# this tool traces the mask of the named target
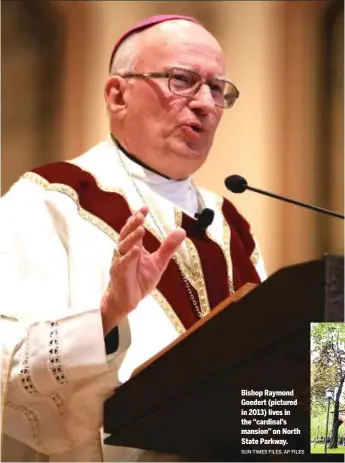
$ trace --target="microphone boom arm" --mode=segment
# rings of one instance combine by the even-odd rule
[[[246,185],[245,189],[249,190],[263,194],[267,196],[282,200],[305,208],[315,210],[322,213],[334,216],[338,218],[345,219],[344,215],[322,208],[313,205],[313,206],[307,204],[287,197],[283,197],[275,194],[273,193],[267,192],[257,188]]]

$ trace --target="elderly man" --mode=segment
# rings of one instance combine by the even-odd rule
[[[76,159],[40,167],[24,175],[0,201],[0,245],[3,375],[3,461],[61,461],[140,460],[146,457],[138,450],[101,446],[102,410],[105,399],[111,395],[118,384],[128,380],[134,369],[165,347],[231,293],[247,282],[259,283],[265,275],[261,257],[248,224],[229,201],[195,185],[190,176],[206,161],[223,110],[232,106],[239,94],[235,86],[224,75],[225,67],[224,54],[216,39],[194,19],[180,16],[160,16],[146,19],[123,35],[114,48],[105,93],[111,132],[109,138]],[[206,231],[195,217],[207,208],[215,213]]]

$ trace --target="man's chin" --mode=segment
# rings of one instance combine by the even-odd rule
[[[177,156],[185,158],[196,159],[201,159],[199,160],[206,158],[204,147],[200,147],[200,145],[196,146],[195,144],[189,143],[183,140],[180,140],[174,147],[174,152],[175,152]]]

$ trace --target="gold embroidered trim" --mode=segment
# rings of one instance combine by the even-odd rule
[[[191,260],[192,271],[195,278],[196,288],[198,293],[201,312],[203,317],[210,312],[210,307],[208,298],[207,293],[206,285],[201,263],[199,255],[195,246],[193,242],[187,237],[185,240],[188,252],[190,256]]]
[[[58,322],[50,322],[51,330],[49,334],[49,348],[48,352],[49,364],[50,369],[56,381],[62,385],[63,384],[67,383],[67,378],[64,370],[62,365],[61,358],[59,340],[59,326]]]
[[[258,263],[260,255],[259,256],[259,251],[257,247],[254,238],[254,246],[255,246],[253,251],[250,257],[250,259],[254,266],[256,266]]]
[[[34,173],[30,172],[24,174],[22,177],[33,181],[40,186],[41,186],[46,190],[56,191],[67,195],[76,203],[79,215],[84,219],[103,231],[103,232],[117,243],[119,235],[116,231],[105,222],[81,207],[77,192],[69,186],[55,183],[51,184],[42,177]],[[193,275],[189,268],[180,259],[179,262],[186,277],[192,286],[196,289],[196,286]],[[152,233],[159,242],[162,242],[154,227],[152,227],[149,223],[145,223],[144,226],[148,231]],[[118,192],[119,194],[123,194],[122,190],[113,188],[108,188],[103,191]],[[102,189],[101,186],[97,185]]]
[[[222,250],[226,261],[228,278],[229,291],[230,293],[231,294],[235,292],[233,281],[233,270],[231,257],[230,246],[231,233],[230,229],[224,217],[223,222],[223,243]]]
[[[49,182],[39,175],[35,173],[31,172],[24,173],[21,177],[32,181],[45,189],[49,186]]]
[[[10,316],[2,314],[0,315],[0,319],[4,319],[4,320],[17,322],[18,321],[17,318]]]
[[[118,239],[118,234],[115,230],[102,220],[96,216],[88,212],[80,206],[78,195],[76,191],[70,187],[66,185],[54,183],[55,184],[51,184],[44,179],[40,176],[34,173],[29,172],[23,175],[22,177],[33,181],[37,184],[41,186],[46,190],[56,191],[67,195],[76,203],[79,215],[84,219],[94,225],[102,231],[117,243]]]
[[[53,189],[60,192],[59,188],[62,187],[68,188],[72,191],[70,195],[68,192],[62,191],[72,197],[72,198],[78,205],[78,209],[81,216],[92,223],[99,228],[103,226],[107,227],[107,224],[96,217],[99,222],[97,225],[92,219],[94,216],[80,207],[77,193],[71,188],[64,185],[56,184],[50,185],[46,182],[49,187],[48,189]],[[104,185],[95,178],[92,173],[83,167],[83,170],[91,175],[96,183],[99,189],[105,192],[117,193],[125,199],[125,193],[123,189],[116,187],[109,187]],[[191,285],[196,289],[196,285],[194,279],[191,269],[180,259],[178,258],[178,262],[183,272]],[[154,226],[152,226],[150,222],[146,221],[143,225],[146,230],[149,231],[161,244],[162,239]],[[119,234],[116,233],[112,228],[108,226],[108,230],[102,230],[117,243]],[[182,212],[175,208],[175,221],[177,226],[181,227],[182,223]],[[128,205],[133,215],[134,212],[128,203]],[[116,234],[116,237],[110,236],[111,233]],[[73,165],[80,167],[75,164],[71,163]],[[37,177],[42,178],[36,174],[35,174]],[[54,185],[54,189],[50,187]],[[85,213],[87,216],[83,217]]]
[[[65,161],[68,163],[86,172],[92,176],[93,180],[96,184],[100,190],[105,191],[103,192],[117,193],[123,197],[125,197],[125,193],[124,192],[121,188],[112,186],[113,187],[103,185],[94,175],[93,173],[84,166],[80,166],[70,161]]]
[[[41,438],[40,421],[38,416],[32,409],[27,406],[17,404],[9,400],[5,400],[5,406],[10,408],[24,415],[28,422],[32,433],[33,439],[35,441],[36,445],[43,452],[41,453],[49,454],[49,450],[44,443]]]
[[[193,273],[193,269],[190,263],[189,262],[188,255],[187,256],[187,262],[184,262],[180,257],[179,259],[179,263],[189,282],[191,283],[195,290],[197,290],[197,284],[195,279],[195,275]],[[180,228],[182,227],[182,223],[183,217],[182,211],[175,207],[174,206],[175,222],[175,226]],[[187,252],[188,253],[188,249]]]
[[[182,211],[174,207],[175,217],[175,221],[176,227],[182,228]]]
[[[83,167],[83,170],[93,176],[93,178],[97,185],[99,189],[105,192],[117,193],[125,199],[125,192],[123,189],[116,187],[111,187],[105,186],[101,183],[94,177],[92,173]],[[189,269],[188,265],[179,258],[177,258],[179,264],[184,274],[191,285],[196,289],[196,285],[194,279],[191,269]],[[143,225],[145,229],[151,233],[157,240],[161,244],[162,240],[156,228],[152,226],[150,222],[146,220]],[[176,226],[181,227],[182,225],[182,212],[175,208],[175,222]],[[80,209],[81,216],[83,212],[88,213],[81,208]],[[135,212],[131,208],[129,204],[128,205],[132,214]],[[118,233],[115,240],[117,243],[118,237]],[[76,202],[79,200],[73,198]],[[71,190],[77,195],[72,188]],[[53,185],[58,185],[57,183]],[[113,232],[115,230],[111,229]]]
[[[231,237],[231,231],[229,226],[222,212],[222,208],[224,199],[217,195],[216,201],[216,205],[219,213],[223,219],[223,238],[221,248],[226,262],[229,291],[230,295],[235,292],[233,281],[233,268],[232,264],[230,243]]]
[[[156,289],[154,289],[151,294],[158,304],[162,307],[164,311],[167,315],[169,319],[173,326],[180,335],[186,331],[181,321],[177,316],[175,312],[172,308],[171,306],[162,294],[161,292],[160,292]]]
[[[196,285],[195,278],[192,272],[176,253],[175,254],[175,259],[176,259],[189,283],[196,289]],[[157,240],[161,243],[162,241],[161,237],[158,234],[155,228],[148,222],[147,221],[144,225],[145,229],[146,229],[153,235],[154,235]]]
[[[41,186],[47,190],[57,191],[67,195],[76,203],[79,215],[84,219],[92,224],[101,230],[117,244],[118,240],[119,234],[107,224],[96,216],[83,209],[80,205],[78,195],[72,188],[62,184],[51,184],[42,177],[37,174],[29,172],[21,176],[30,180]],[[167,314],[174,327],[179,333],[183,333],[185,329],[183,325],[161,292],[155,289],[151,294]],[[181,264],[186,276],[194,287],[194,279],[188,268],[182,263]],[[160,241],[155,232],[149,225],[147,229]]]

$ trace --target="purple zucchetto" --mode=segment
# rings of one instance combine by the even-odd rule
[[[111,70],[112,62],[115,54],[119,47],[126,38],[133,34],[149,28],[157,24],[165,22],[171,20],[177,20],[179,19],[193,22],[199,25],[199,22],[194,18],[186,16],[180,15],[155,15],[157,16],[152,16],[145,19],[141,21],[134,26],[125,32],[119,39],[114,46],[111,56],[109,66],[109,71]]]

